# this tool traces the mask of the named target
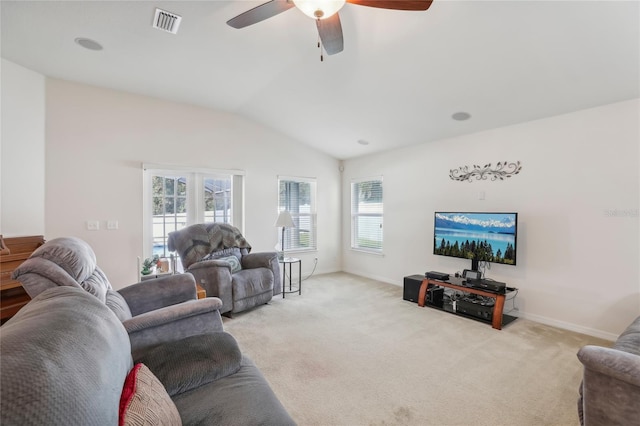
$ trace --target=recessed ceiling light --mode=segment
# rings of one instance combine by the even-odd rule
[[[452,115],[453,120],[462,121],[468,120],[471,116],[469,113],[465,112],[457,112]]]
[[[103,48],[99,43],[93,40],[86,38],[76,38],[74,41],[79,45],[87,49],[97,51],[102,50]]]
[[[368,141],[361,139],[357,141],[358,144],[363,145],[368,145],[369,143]]]

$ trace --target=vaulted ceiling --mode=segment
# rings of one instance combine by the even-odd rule
[[[427,142],[640,97],[640,3],[636,1],[465,1],[437,0],[424,12],[393,11],[348,4],[339,12],[344,36],[344,52],[320,59],[316,23],[295,8],[244,29],[232,29],[225,21],[265,1],[1,1],[1,57],[47,76],[228,111],[254,120],[335,157],[345,159],[402,146]],[[151,28],[156,6],[183,17],[177,35]],[[100,51],[85,50],[73,41],[80,37],[92,39],[104,46]],[[451,118],[457,112],[467,112],[472,118],[461,122]]]

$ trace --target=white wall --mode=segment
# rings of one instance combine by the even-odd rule
[[[34,235],[44,235],[45,231],[44,181],[45,167],[45,78],[39,74],[1,58],[0,68],[1,74],[1,108],[0,177],[0,233],[7,237]]]
[[[343,263],[346,271],[401,285],[403,277],[432,270],[452,273],[470,267],[470,261],[433,255],[433,216],[435,211],[515,211],[519,213],[517,266],[493,265],[487,276],[519,288],[517,304],[521,316],[566,328],[611,339],[640,313],[639,236],[639,100],[633,100],[551,118],[345,161],[343,185]],[[384,208],[384,257],[369,255],[350,250],[349,196],[351,179],[383,174]],[[464,165],[495,163],[506,160],[523,162],[522,173],[505,181],[458,182],[449,179],[449,171]],[[485,191],[486,200],[478,200],[479,191]],[[612,209],[625,216],[609,216]]]
[[[520,289],[517,302],[522,317],[612,339],[640,312],[639,229],[639,101],[635,100],[485,132],[345,161],[342,176],[338,171],[338,161],[257,124],[234,115],[47,78],[45,111],[45,77],[2,59],[2,179],[0,231],[9,236],[44,234],[47,239],[75,234],[93,245],[103,268],[118,289],[136,279],[136,256],[142,255],[142,162],[246,170],[246,235],[256,250],[272,250],[277,241],[277,229],[273,227],[277,202],[276,175],[316,177],[318,181],[318,252],[303,256],[303,274],[311,271],[313,257],[319,257],[318,273],[342,270],[402,285],[402,276],[433,270],[452,272],[469,266],[466,261],[432,255],[434,210],[507,210],[521,213],[517,267],[494,265],[488,275]],[[385,207],[385,257],[378,257],[350,251],[349,179],[384,175]],[[454,182],[447,177],[452,167],[516,159],[523,162],[523,173],[503,182]],[[102,230],[90,232],[84,227],[86,219],[100,219]],[[105,231],[107,219],[119,219],[119,231]],[[485,191],[486,200],[478,200],[478,191]],[[45,115],[46,119],[46,185],[45,178]],[[617,210],[618,216],[606,214]]]
[[[340,180],[337,160],[288,138],[274,131],[232,114],[53,79],[47,79],[46,125],[47,151],[46,237],[77,236],[89,242],[96,252],[99,264],[116,288],[134,283],[137,271],[136,256],[142,256],[142,162],[219,169],[237,169],[245,171],[245,225],[243,233],[255,251],[274,251],[279,230],[273,226],[277,215],[278,190],[277,175],[317,177],[318,217],[318,252],[298,255],[303,261],[303,276],[311,272],[314,256],[319,258],[317,273],[341,270],[340,235]],[[86,231],[86,220],[100,220],[101,230]],[[106,230],[106,220],[119,220],[119,229],[115,231]]]

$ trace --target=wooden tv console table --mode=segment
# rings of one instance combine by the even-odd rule
[[[463,292],[488,297],[495,299],[495,303],[493,307],[492,322],[492,327],[499,330],[502,328],[503,322],[503,311],[505,300],[505,294],[491,292],[470,287],[463,284],[463,279],[459,278],[451,277],[448,281],[444,281],[428,278],[423,279],[419,292],[418,300],[418,304],[421,308],[425,306],[427,287],[428,289],[429,284],[449,288]]]

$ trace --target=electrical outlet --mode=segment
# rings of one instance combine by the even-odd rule
[[[86,226],[87,230],[92,231],[98,231],[100,227],[99,226],[99,221],[97,220],[89,220],[86,222]]]
[[[119,226],[118,220],[108,220],[107,223],[107,229],[110,230],[116,230],[120,227]]]

